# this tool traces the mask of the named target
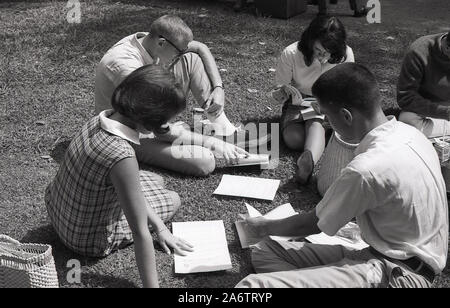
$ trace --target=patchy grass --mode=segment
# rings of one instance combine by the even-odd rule
[[[62,287],[74,287],[66,282],[67,261],[76,257],[83,264],[82,287],[134,287],[140,285],[132,246],[103,259],[84,258],[73,254],[59,242],[47,219],[43,197],[45,188],[57,171],[58,164],[70,139],[94,113],[94,69],[107,49],[123,37],[138,31],[147,31],[152,21],[163,14],[178,14],[191,26],[197,40],[207,43],[216,57],[218,67],[228,69],[222,74],[226,87],[226,93],[232,103],[227,106],[227,115],[236,122],[254,119],[271,122],[279,120],[280,108],[267,98],[274,76],[268,69],[275,67],[277,56],[284,47],[299,39],[301,32],[317,12],[317,8],[310,6],[307,13],[286,21],[266,18],[256,18],[251,12],[233,13],[230,3],[211,1],[154,0],[118,2],[114,1],[82,0],[82,23],[73,26],[66,22],[66,1],[17,1],[0,3],[0,38],[2,42],[0,49],[0,188],[0,232],[23,241],[48,243],[52,244]],[[352,19],[346,1],[332,7],[332,12],[340,17],[348,29],[349,44],[354,50],[357,61],[371,68],[375,73],[381,86],[385,107],[395,107],[395,86],[405,48],[416,38],[422,35],[444,31],[448,24],[449,0],[409,1],[407,7],[399,1],[382,2],[382,24],[370,25],[363,19]],[[191,275],[174,275],[172,258],[157,250],[157,261],[161,287],[231,287],[251,271],[249,252],[241,249],[233,224],[243,207],[243,200],[220,198],[212,195],[223,173],[256,175],[248,170],[231,170],[219,169],[210,177],[203,179],[187,177],[161,170],[169,187],[180,194],[184,204],[173,221],[224,219],[233,266],[232,270],[218,273]],[[261,177],[282,179],[282,186],[273,203],[250,201],[252,205],[264,212],[276,205],[290,201],[298,211],[311,209],[320,199],[313,187],[296,188],[290,180],[298,154],[282,148],[278,169],[262,171]],[[437,282],[435,286],[450,286],[448,266]],[[189,107],[183,119],[190,123]],[[257,94],[248,93],[247,88],[258,89]]]

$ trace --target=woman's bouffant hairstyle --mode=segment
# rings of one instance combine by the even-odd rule
[[[134,122],[143,126],[147,129],[153,131],[157,130],[186,107],[186,99],[184,93],[171,72],[159,65],[148,65],[139,68],[130,74],[115,90],[112,97],[112,105],[113,109]]]
[[[301,39],[298,44],[298,49],[303,53],[306,65],[310,66],[313,61],[314,51],[313,47],[315,42],[319,41],[322,45],[331,55],[329,63],[334,64],[343,63],[346,59],[346,51],[347,47],[346,42],[347,37],[345,28],[341,21],[337,17],[317,16],[302,34]]]

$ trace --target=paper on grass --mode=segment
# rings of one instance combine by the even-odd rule
[[[280,182],[280,180],[267,179],[261,178],[238,176],[229,175],[225,174],[216,190],[215,189],[214,194],[221,195],[252,198],[259,199],[268,200],[272,201],[274,198],[278,189]]]
[[[187,241],[194,246],[194,252],[187,252],[186,256],[175,255],[175,273],[183,274],[192,273],[217,271],[231,269],[232,266],[227,243],[224,225],[222,220],[214,221],[172,222],[173,236],[179,237]]]
[[[251,245],[258,243],[261,239],[256,234],[252,234],[247,228],[243,220],[235,221],[235,224],[242,248],[247,248]],[[297,214],[293,208],[292,208],[291,204],[287,203],[279,206],[266,214],[264,217],[268,219],[280,219],[292,216]],[[245,203],[247,210],[247,214],[239,216],[244,219],[248,217],[257,217],[262,216],[260,212],[250,205]],[[276,240],[291,240],[297,237],[275,236],[270,236],[271,239]]]
[[[341,245],[353,249],[361,250],[370,246],[361,238],[359,226],[353,222],[349,222],[349,223],[339,230],[336,235],[330,236],[324,233],[323,232],[319,234],[311,235],[305,238],[308,241],[315,244],[332,245]]]

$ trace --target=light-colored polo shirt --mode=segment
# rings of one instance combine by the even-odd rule
[[[96,69],[95,86],[95,113],[97,114],[106,109],[111,109],[111,101],[112,95],[116,87],[132,72],[138,68],[146,65],[156,63],[154,60],[142,45],[140,40],[145,37],[148,33],[143,32],[139,32],[126,37],[121,40],[108,50],[101,60]]]
[[[312,87],[316,80],[325,72],[339,64],[332,64],[328,63],[322,64],[315,58],[309,67],[305,62],[303,53],[297,49],[298,43],[297,41],[284,49],[278,61],[275,80],[276,85],[292,85],[298,89],[302,94],[312,95]],[[345,62],[355,62],[354,54],[351,48],[347,46]]]
[[[342,172],[340,176],[329,189],[316,208],[316,214],[319,219],[318,228],[329,235],[333,235],[355,216],[365,241],[376,250],[389,257],[401,260],[416,256],[433,268],[436,274],[442,271],[446,264],[448,245],[448,208],[445,184],[442,176],[438,157],[432,145],[420,131],[393,118],[371,131],[363,138],[356,150],[356,156]]]

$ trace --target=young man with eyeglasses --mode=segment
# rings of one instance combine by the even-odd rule
[[[159,64],[168,68],[173,72],[186,94],[191,91],[198,104],[205,109],[207,117],[215,126],[223,128],[222,134],[213,148],[224,147],[227,160],[232,161],[237,153],[235,146],[219,139],[224,139],[228,136],[237,134],[236,128],[232,125],[223,112],[225,99],[223,84],[213,57],[207,46],[199,42],[193,41],[193,34],[190,28],[177,16],[166,15],[159,18],[152,23],[149,33],[139,32],[124,38],[113,46],[104,56],[96,68],[95,91],[95,112],[99,113],[104,110],[111,109],[111,97],[114,90],[130,73],[142,66],[152,64]],[[205,146],[201,136],[192,137],[193,145],[182,146],[183,157],[175,157],[172,147],[172,142],[179,139],[179,134],[188,135],[183,129],[168,124],[158,132],[154,132],[157,137],[141,139],[140,145],[135,148],[139,161],[185,174],[199,176],[206,176],[215,169],[215,158],[211,151]]]
[[[402,110],[399,119],[404,122],[413,126],[420,130],[429,138],[450,134],[450,31],[447,33],[443,33],[425,36],[420,38],[413,43],[405,56],[398,82],[397,89],[397,96],[398,104]]]

